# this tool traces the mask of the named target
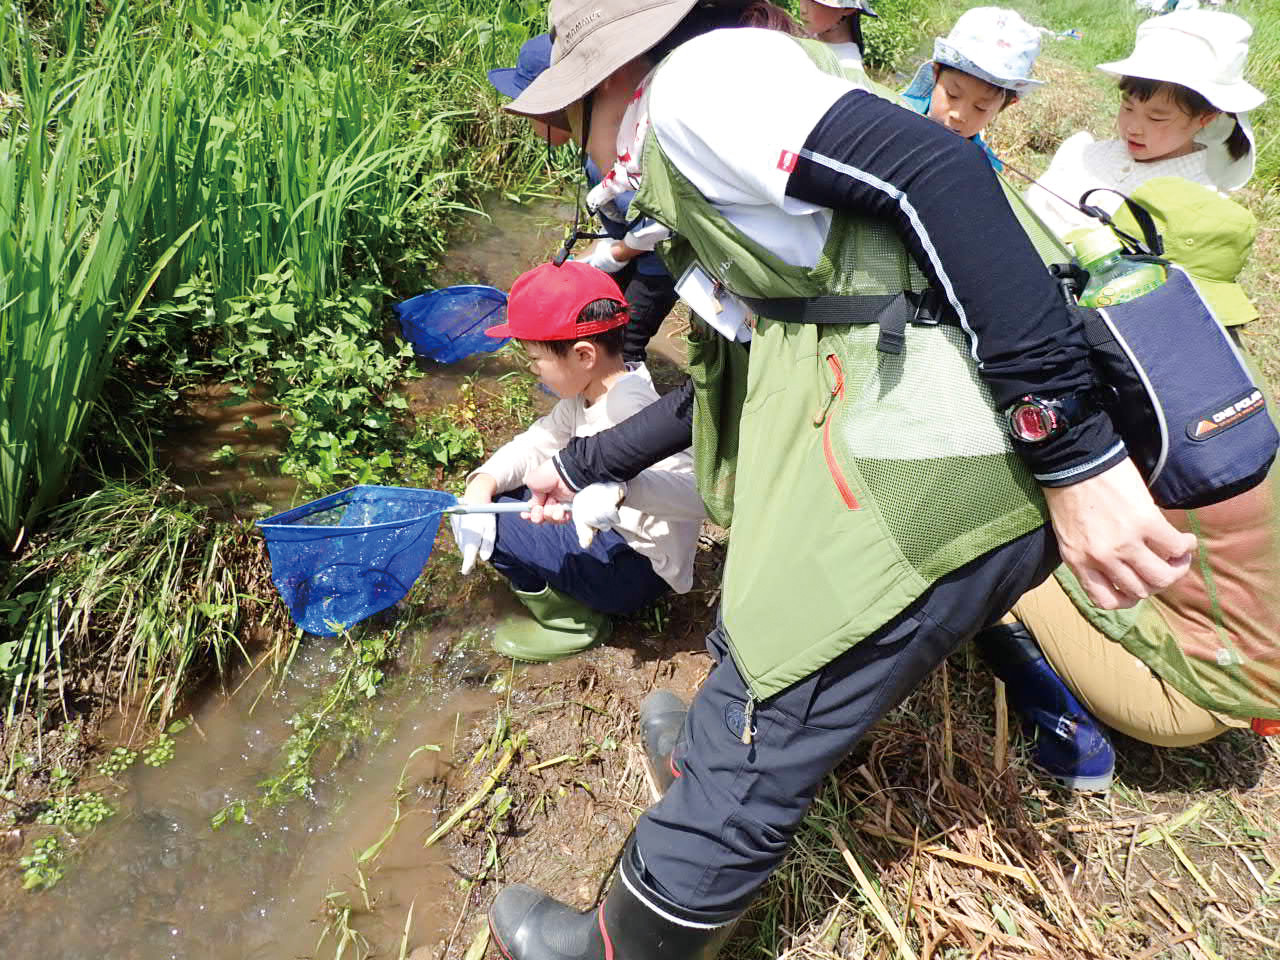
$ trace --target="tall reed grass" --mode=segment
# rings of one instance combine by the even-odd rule
[[[372,272],[398,256],[397,241],[413,217],[435,229],[459,182],[491,175],[510,144],[483,88],[483,67],[498,50],[512,58],[534,11],[505,1],[494,10],[474,0],[387,3],[196,0],[119,1],[101,20],[91,20],[78,0],[51,2],[60,50],[47,49],[13,6],[0,22],[0,202],[0,542],[9,546],[59,494],[70,471],[87,417],[138,304],[147,296],[160,303],[192,279],[211,287],[213,308],[223,317],[261,276],[288,271],[294,305],[303,310],[342,289],[356,269]],[[304,322],[291,333],[300,340],[310,330]]]

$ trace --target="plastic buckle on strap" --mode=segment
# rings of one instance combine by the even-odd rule
[[[1280,720],[1259,718],[1253,718],[1251,722],[1251,729],[1256,733],[1262,736],[1273,736],[1280,735]]]
[[[937,326],[941,321],[941,297],[934,288],[929,287],[920,294],[910,323],[919,325]]]
[[[877,348],[879,352],[896,355],[901,354],[905,345],[905,332],[910,316],[908,310],[910,303],[905,292],[897,295],[881,310],[876,319],[879,329]]]

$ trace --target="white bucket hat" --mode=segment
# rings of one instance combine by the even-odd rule
[[[959,17],[948,35],[935,40],[933,62],[977,77],[995,86],[1022,94],[1044,83],[1030,78],[1031,71],[1040,50],[1040,31],[1028,23],[1016,12],[996,7],[976,7],[966,11]]]
[[[1142,22],[1137,29],[1134,52],[1124,60],[1100,64],[1098,69],[1108,73],[1180,84],[1198,92],[1220,111],[1238,113],[1255,109],[1265,101],[1265,95],[1246,81],[1243,76],[1252,28],[1248,22],[1234,14],[1203,10],[1178,11]]]
[[[869,0],[813,0],[820,5],[837,9],[844,9],[853,12],[859,12],[863,14],[878,18],[878,14],[874,11]]]

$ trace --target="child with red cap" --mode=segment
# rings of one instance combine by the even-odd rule
[[[470,573],[477,557],[490,562],[508,581],[533,618],[514,618],[498,625],[493,646],[501,653],[520,660],[549,661],[576,653],[609,635],[611,615],[635,613],[670,589],[682,594],[691,588],[693,560],[703,511],[688,450],[667,457],[625,483],[591,484],[573,498],[573,527],[534,523],[520,514],[472,514],[452,517],[453,533],[463,556],[462,573]],[[522,343],[541,382],[561,398],[552,411],[497,451],[467,479],[465,502],[528,498],[522,480],[528,471],[554,456],[575,437],[586,437],[617,424],[659,398],[642,366],[625,362],[622,353],[629,307],[612,277],[584,262],[569,261],[560,266],[544,264],[518,277],[510,291],[506,323],[487,330],[490,336],[515,338]]]

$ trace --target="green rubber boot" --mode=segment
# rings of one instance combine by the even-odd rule
[[[579,653],[610,635],[612,626],[609,616],[589,609],[578,601],[548,586],[538,592],[513,591],[533,617],[512,617],[498,624],[492,646],[497,652],[517,660],[540,662],[553,661]]]

